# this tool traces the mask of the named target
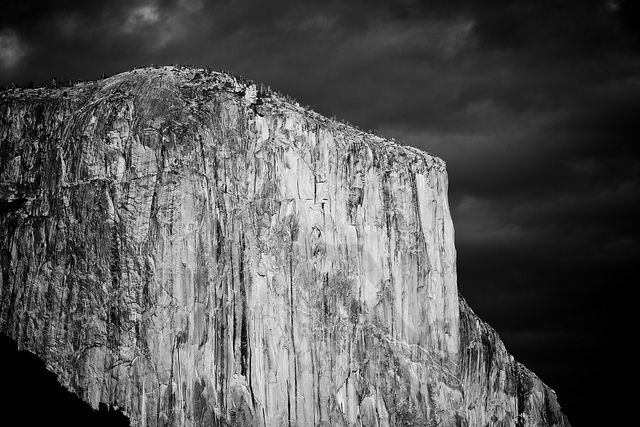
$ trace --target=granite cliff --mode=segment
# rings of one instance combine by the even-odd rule
[[[135,426],[307,426],[569,426],[556,401],[555,393],[509,354],[495,332],[474,314],[457,292],[453,223],[448,209],[446,165],[439,158],[324,117],[280,95],[230,75],[207,70],[159,67],[134,70],[104,80],[62,88],[12,89],[0,94],[0,331],[42,359],[63,385],[96,408],[101,402],[121,408]]]

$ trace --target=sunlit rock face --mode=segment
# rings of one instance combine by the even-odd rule
[[[453,227],[447,200],[447,173],[442,159],[324,117],[280,95],[230,75],[204,70],[159,67],[135,70],[97,82],[62,88],[11,90],[0,93],[0,330],[43,359],[64,385],[95,407],[102,402],[122,408],[134,426],[361,426],[568,426],[552,391],[508,354],[496,333],[474,315],[457,293]]]

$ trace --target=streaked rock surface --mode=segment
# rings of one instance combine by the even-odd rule
[[[552,390],[510,356],[495,332],[472,312],[457,293],[453,226],[447,199],[447,176],[444,162],[431,155],[326,118],[282,96],[232,76],[203,70],[160,67],[135,70],[100,81],[67,88],[11,90],[0,93],[0,330],[43,359],[63,384],[96,408],[101,401],[122,408],[134,426],[282,425],[449,426],[568,426]]]

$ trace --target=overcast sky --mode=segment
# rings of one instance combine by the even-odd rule
[[[447,162],[450,179],[449,197],[456,231],[459,288],[474,310],[497,330],[510,351],[558,392],[559,402],[574,425],[611,425],[611,414],[629,412],[622,388],[636,356],[631,352],[631,290],[638,285],[639,236],[638,215],[640,164],[640,40],[637,2],[614,0],[471,1],[365,0],[92,1],[15,1],[3,2],[0,15],[0,85],[39,83],[52,79],[95,79],[144,65],[183,63],[228,70],[287,94],[325,115],[334,116],[433,153]]]

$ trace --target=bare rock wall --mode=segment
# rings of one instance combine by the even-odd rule
[[[268,425],[443,425],[567,425],[549,389],[508,354],[495,333],[458,300],[453,227],[447,200],[447,173],[442,159],[327,119],[273,93],[263,93],[254,85],[220,73],[165,67],[130,71],[102,81],[68,88],[10,91],[0,94],[0,328],[22,347],[38,354],[65,385],[95,407],[102,401],[123,408],[135,426]]]

